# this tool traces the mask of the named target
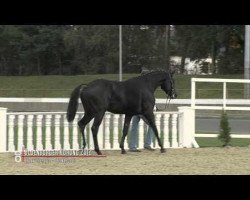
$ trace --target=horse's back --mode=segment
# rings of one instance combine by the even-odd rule
[[[118,83],[113,85],[111,98],[109,104],[108,111],[123,114],[127,114],[126,113],[130,114],[134,113],[135,114],[141,113],[142,109],[142,100],[147,92],[145,87],[144,86],[141,82],[137,80],[138,81],[126,81]]]
[[[99,79],[89,83],[86,87],[82,92],[81,97],[83,104],[85,110],[88,109],[92,112],[106,111],[107,110],[114,113],[124,113],[127,108],[127,104],[128,100],[127,99],[131,96],[131,92],[133,93],[129,87],[124,84],[124,82],[112,81],[103,79]]]
[[[81,99],[83,103],[84,109],[98,110],[103,110],[107,108],[109,99],[111,95],[112,87],[112,82],[108,80],[103,79],[100,79],[93,81],[86,85],[86,86],[82,91],[81,95]]]

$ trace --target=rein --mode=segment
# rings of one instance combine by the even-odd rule
[[[169,95],[166,99],[165,107],[164,110],[166,110],[169,106],[170,102],[172,98],[170,98]],[[154,106],[156,106],[156,110],[161,111],[156,105]]]
[[[170,95],[169,94],[166,100],[165,109],[166,110],[168,108],[171,100],[172,99]],[[169,75],[172,88],[171,86],[171,90],[173,90],[171,92],[173,92],[174,89],[173,88],[173,81],[171,76]]]
[[[166,98],[165,110],[168,108],[171,100],[171,98],[169,98],[169,95],[167,99]]]
[[[171,98],[169,94],[166,99],[165,109],[163,110],[166,110],[169,106],[170,102],[172,98]],[[171,77],[170,79],[171,85],[173,85],[173,82]],[[173,91],[173,88],[170,89]],[[157,108],[156,106],[157,110],[160,110]],[[170,77],[172,76],[168,76]]]

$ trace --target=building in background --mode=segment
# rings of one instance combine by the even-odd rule
[[[190,60],[190,58],[186,58],[185,61],[185,70],[184,74],[191,75],[211,75],[211,69],[212,59],[210,58],[195,60]],[[181,63],[181,57],[179,56],[173,56],[171,57],[170,58],[171,68],[173,68],[179,72],[179,70]]]

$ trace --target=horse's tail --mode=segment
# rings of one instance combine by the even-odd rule
[[[71,95],[68,106],[67,113],[67,118],[68,122],[72,122],[74,120],[76,112],[78,108],[78,99],[80,95],[81,90],[84,86],[83,85],[79,85],[79,86],[75,88],[71,94]]]

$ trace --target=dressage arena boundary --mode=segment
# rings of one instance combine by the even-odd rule
[[[250,111],[250,100],[248,99],[227,99],[227,83],[237,83],[248,84],[248,90],[249,88],[250,80],[242,79],[228,79],[208,78],[192,78],[191,81],[191,108],[195,110],[219,110],[244,111]],[[204,103],[204,105],[197,105],[200,101],[205,99],[197,99],[196,96],[196,84],[197,82],[214,83],[222,83],[223,85],[223,95],[222,99],[210,100],[206,99],[204,100],[208,103]],[[214,138],[218,137],[218,134],[195,134],[194,137],[206,137]],[[250,135],[244,134],[231,134],[232,139],[233,138],[250,138]],[[212,104],[216,104],[217,105],[210,105]],[[218,104],[221,104],[220,107]],[[230,105],[232,106],[227,106]]]
[[[191,99],[173,99],[170,104],[188,104],[192,106],[186,107],[182,106],[178,107],[178,112],[155,112],[155,118],[156,124],[165,148],[181,148],[185,147],[189,148],[194,147],[198,148],[199,146],[194,138],[201,137],[217,137],[219,134],[195,134],[195,110],[221,110],[250,111],[250,99],[227,99],[227,83],[246,83],[250,84],[250,80],[240,79],[226,79],[204,78],[191,78]],[[67,122],[65,116],[66,112],[39,112],[7,113],[7,108],[0,108],[0,152],[11,152],[21,150],[22,144],[28,149],[37,149],[55,150],[66,149],[77,149],[81,148],[81,134],[78,129],[77,121],[84,113],[77,114],[75,119],[72,124]],[[103,150],[119,150],[119,140],[123,126],[124,116],[106,112],[98,133],[99,148]],[[196,82],[219,83],[223,83],[223,99],[196,99]],[[59,103],[68,103],[68,98],[0,98],[0,102],[16,102]],[[147,128],[146,124],[141,120],[139,124],[138,137],[138,147],[143,149],[144,138]],[[91,131],[91,121],[86,128],[85,135],[88,142],[88,148],[93,148],[93,143]],[[235,134],[231,134],[232,138],[250,138],[250,135]],[[156,99],[156,103],[166,103],[166,99]],[[127,139],[125,145],[125,149],[129,148]],[[158,149],[158,146],[154,140],[153,146]],[[229,105],[237,105],[235,106],[227,106]],[[220,106],[217,104],[223,104]]]
[[[78,149],[82,147],[82,137],[77,124],[78,120],[82,117],[84,113],[78,113],[72,123],[67,122],[65,112],[15,112],[7,113],[7,108],[0,108],[0,152],[8,152],[21,151],[23,144],[27,150],[63,150]],[[155,112],[155,118],[156,124],[165,148],[169,148],[198,147],[196,142],[194,140],[194,118],[194,110],[189,107],[179,107],[179,112]],[[115,114],[106,112],[98,133],[98,140],[100,149],[105,150],[119,150],[119,143],[123,127],[124,115]],[[146,123],[142,120],[140,120],[138,130],[138,147],[139,149],[143,148],[144,140],[148,127]],[[93,150],[93,141],[91,129],[93,120],[86,126],[85,135],[87,139],[88,148]],[[159,148],[158,143],[154,140],[152,147]],[[128,140],[125,141],[125,149],[128,149]]]

